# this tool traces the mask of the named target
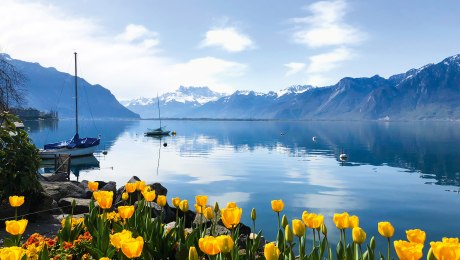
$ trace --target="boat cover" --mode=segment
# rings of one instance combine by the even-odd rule
[[[53,149],[60,149],[65,148],[69,149],[82,148],[86,148],[99,145],[100,141],[100,138],[92,138],[88,137],[82,138],[79,137],[78,132],[72,139],[55,143],[52,143],[44,145],[44,149],[46,150]]]

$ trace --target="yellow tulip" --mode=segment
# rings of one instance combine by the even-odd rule
[[[189,200],[182,200],[179,204],[179,209],[183,212],[187,212],[189,208],[188,201]]]
[[[8,260],[18,260],[22,259],[25,254],[26,254],[26,250],[20,247],[14,246],[10,247],[8,247],[1,249],[0,250],[0,259],[3,260],[3,259]]]
[[[236,202],[231,202],[227,203],[227,206],[225,207],[229,208],[233,208],[237,207],[237,206]]]
[[[394,227],[392,226],[390,222],[379,222],[378,225],[378,232],[384,237],[391,238],[394,234]]]
[[[269,242],[271,243],[267,243],[264,247],[264,255],[266,259],[267,260],[278,260],[278,259],[280,255],[280,251],[277,246],[276,246],[274,242]]]
[[[134,258],[140,257],[142,253],[144,242],[143,238],[139,236],[140,237],[127,239],[123,241],[122,240],[121,247],[122,251],[124,255],[131,259]]]
[[[256,219],[256,209],[254,208],[252,208],[251,214],[251,218],[254,222]]]
[[[202,212],[202,207],[197,204],[194,204],[195,210],[197,214],[201,214]]]
[[[94,182],[88,181],[88,189],[92,191],[94,191],[98,190],[99,183],[98,182]]]
[[[363,229],[362,229],[359,227],[354,227],[352,230],[352,237],[354,242],[358,244],[362,244],[365,240],[366,238],[366,234]]]
[[[136,183],[127,183],[126,182],[125,187],[126,192],[131,193],[135,192],[137,187]]]
[[[122,195],[122,200],[126,201],[127,199],[128,201],[129,196],[130,195],[126,192],[123,192]]]
[[[286,215],[284,214],[283,213],[281,224],[281,225],[284,229],[288,224],[288,220]]]
[[[336,226],[338,229],[342,229],[349,228],[350,225],[349,220],[349,214],[346,212],[340,213],[342,214],[335,213],[333,217],[333,221]]]
[[[156,194],[155,190],[151,190],[153,191],[146,191],[142,192],[143,198],[144,196],[145,201],[150,202],[154,200],[156,196]]]
[[[19,206],[23,205],[24,201],[24,196],[9,196],[9,202],[12,207],[21,207]]]
[[[398,241],[394,241],[394,247],[399,259],[402,260],[417,260],[422,258],[423,254],[422,250],[423,248],[423,244],[416,243],[400,240],[396,240]]]
[[[135,210],[134,206],[119,206],[118,209],[119,214],[121,218],[126,219],[127,219],[131,218]]]
[[[302,219],[308,228],[315,229],[320,228],[321,226],[324,222],[324,216],[313,213],[309,213],[306,211],[304,211],[302,215]]]
[[[208,197],[209,196],[202,195],[198,195],[194,198],[196,199],[196,204],[202,207],[205,207],[207,203]]]
[[[136,189],[137,191],[141,191],[141,192],[145,189],[146,185],[145,181],[138,181],[134,184],[136,184]]]
[[[210,236],[205,236],[204,238],[200,238],[199,241],[199,247],[201,250],[203,252],[208,255],[215,255],[219,253],[220,251],[219,244],[218,240],[214,237]]]
[[[424,244],[426,237],[426,233],[423,231],[419,229],[414,229],[410,230],[406,230],[406,234],[408,241],[421,244]]]
[[[303,220],[296,219],[293,219],[292,222],[292,228],[294,235],[295,235],[300,238],[301,237],[305,234],[306,228],[305,224],[301,221]]]
[[[22,235],[27,227],[28,221],[27,219],[23,219],[21,220],[17,220],[5,221],[6,230],[9,234],[14,235]]]
[[[282,200],[281,199],[279,200],[272,200],[271,203],[272,210],[275,212],[279,212],[278,213],[282,211],[284,207],[284,204]]]
[[[122,248],[121,247],[122,242],[128,239],[132,238],[132,232],[127,230],[123,230],[120,232],[116,233],[112,235],[110,235],[110,241],[113,246],[118,249]]]
[[[188,260],[198,260],[199,258],[198,259],[198,254],[196,248],[193,246],[191,246],[189,250],[189,253]]]
[[[226,235],[221,235],[215,238],[218,240],[219,250],[223,253],[229,253],[233,249],[234,243],[233,239],[230,236]]]
[[[109,260],[111,259],[107,257],[103,257],[98,260]]]
[[[211,207],[207,207],[205,208],[203,213],[206,219],[209,220],[213,219],[214,217],[214,213],[212,208]]]
[[[354,216],[350,216],[349,219],[349,227],[352,228],[359,227],[359,220],[358,216],[352,215]]]
[[[111,191],[97,191],[93,193],[93,194],[100,208],[104,209],[108,209],[111,208],[113,201],[113,192]]]
[[[222,221],[227,228],[232,229],[237,225],[241,222],[240,221],[242,213],[242,209],[237,207],[233,208],[226,208],[221,210],[221,217]]]
[[[442,242],[446,248],[447,247],[448,247],[455,252],[456,258],[456,260],[459,260],[460,258],[460,248],[459,239],[457,238],[450,238],[444,237],[443,239],[442,237]]]
[[[178,207],[180,203],[180,198],[178,197],[174,197],[176,198],[172,198],[172,203],[174,206],[174,207],[178,208]]]
[[[159,206],[163,207],[166,205],[167,199],[166,201],[166,196],[164,195],[158,195],[157,199],[157,203]]]

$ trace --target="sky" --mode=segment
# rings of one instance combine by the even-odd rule
[[[280,90],[293,85],[311,85],[321,87],[336,84],[342,77],[370,77],[377,74],[385,78],[411,69],[438,62],[447,57],[460,53],[460,0],[433,1],[429,0],[385,0],[337,0],[325,1],[237,0],[227,1],[205,0],[173,0],[169,1],[149,0],[126,1],[122,0],[74,0],[70,1],[54,0],[0,0],[0,52],[9,54],[12,58],[33,62],[73,74],[73,53],[78,52],[78,74],[92,84],[100,84],[111,91],[120,101],[141,97],[152,97],[176,90],[180,86],[206,86],[215,91],[231,93],[237,90],[252,90],[265,93]]]

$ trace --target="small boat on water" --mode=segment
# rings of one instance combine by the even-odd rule
[[[53,143],[45,144],[44,148],[39,150],[39,154],[42,159],[48,159],[55,158],[59,154],[68,154],[72,157],[85,156],[92,155],[95,151],[100,142],[100,136],[96,137],[88,137],[80,138],[78,131],[78,100],[77,77],[77,53],[74,53],[75,57],[75,104],[76,126],[76,131],[75,135],[71,139]]]
[[[153,129],[148,129],[147,132],[144,133],[145,136],[164,136],[169,135],[171,131],[167,130],[165,130],[165,126],[162,126],[161,123],[161,116],[160,111],[159,98],[157,94],[158,116],[160,125],[159,128]]]

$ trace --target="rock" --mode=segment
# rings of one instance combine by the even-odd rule
[[[89,199],[67,197],[67,198],[60,199],[58,203],[59,207],[61,207],[63,212],[67,214],[71,214],[72,210],[71,206],[74,199],[76,204],[74,209],[73,214],[79,214],[88,213],[89,211],[89,205],[91,200]]]
[[[53,174],[52,174],[44,179],[48,180],[46,181],[53,182],[62,182],[69,181],[69,177],[67,173],[61,172],[57,172]]]
[[[152,183],[154,184],[149,184],[150,187],[151,185],[152,190],[155,190],[157,196],[160,195],[165,195],[166,197],[168,190],[166,188],[159,183]]]
[[[112,191],[114,193],[114,197],[117,194],[116,183],[112,181],[109,182],[102,186],[100,186],[99,190],[106,191]]]
[[[132,176],[128,182],[129,183],[134,183],[138,181],[142,181],[136,176]]]
[[[41,182],[41,184],[46,193],[50,196],[55,200],[58,201],[63,198],[68,197],[79,198],[83,198],[87,197],[85,190],[77,184],[79,182]]]
[[[56,202],[49,194],[44,191],[42,191],[42,192],[33,198],[33,202],[30,207],[30,211],[33,212],[42,212],[39,214],[35,214],[37,218],[41,218],[46,217],[45,215],[53,214],[53,212],[60,211]],[[53,207],[53,203],[54,201],[54,205]]]

